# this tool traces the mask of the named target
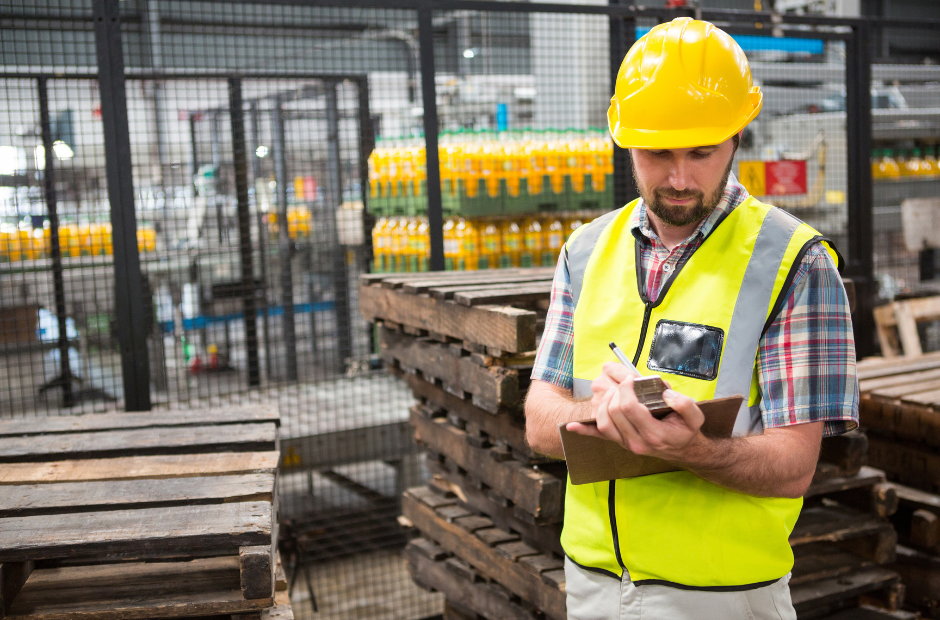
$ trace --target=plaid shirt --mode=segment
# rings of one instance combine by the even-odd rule
[[[814,244],[806,253],[787,293],[786,302],[759,344],[757,364],[763,424],[765,429],[818,421],[825,422],[824,436],[838,435],[858,426],[858,395],[854,339],[848,302],[840,277],[828,252],[819,244]],[[644,271],[647,297],[655,302],[666,279],[686,262],[710,234],[749,194],[732,175],[717,207],[684,242],[669,251],[651,228],[643,200],[631,216],[630,230],[641,247],[641,266]],[[570,390],[573,385],[573,324],[574,306],[567,263],[563,251],[555,272],[550,305],[531,377]]]

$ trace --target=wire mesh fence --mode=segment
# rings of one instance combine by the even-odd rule
[[[357,312],[358,277],[372,271],[430,270],[435,239],[442,241],[444,268],[478,270],[555,264],[564,239],[577,227],[635,197],[628,154],[614,147],[605,126],[613,75],[631,42],[676,12],[593,6],[532,10],[514,2],[469,11],[453,1],[434,8],[407,3],[348,8],[293,3],[121,1],[120,28],[129,151],[123,159],[108,153],[100,90],[108,68],[99,65],[91,3],[3,1],[0,83],[0,337],[0,409],[4,416],[61,415],[128,407],[125,343],[117,327],[128,293],[114,267],[125,262],[108,179],[130,179],[133,189],[134,238],[123,245],[137,252],[143,301],[136,325],[146,344],[146,394],[155,410],[264,400],[279,404],[282,417],[281,517],[285,555],[291,560],[292,596],[298,618],[425,618],[441,613],[442,597],[416,589],[397,553],[406,536],[396,521],[401,491],[425,477],[407,424],[411,393],[380,366],[373,330]],[[783,22],[781,36],[769,37],[729,12],[715,20],[739,39],[764,94],[764,111],[743,135],[732,172],[752,193],[797,215],[830,237],[852,261],[852,164],[852,94],[847,62],[852,25]],[[874,182],[874,266],[884,298],[929,288],[917,251],[900,250],[900,201],[940,182],[925,178]],[[897,110],[930,106],[929,67],[896,87],[875,86],[871,98],[887,97],[874,137],[878,148],[936,146],[938,133],[912,133]],[[435,103],[437,157],[426,152],[427,102]],[[419,15],[429,15],[431,45],[422,47]],[[439,176],[441,198],[430,199],[430,177]],[[423,72],[432,52],[434,75]]]

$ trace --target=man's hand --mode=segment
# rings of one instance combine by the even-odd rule
[[[700,431],[705,418],[693,399],[668,388],[663,394],[664,401],[675,411],[661,420],[656,420],[636,398],[632,374],[621,366],[610,364],[596,382],[590,410],[597,426],[570,422],[565,427],[571,432],[613,440],[633,453],[666,459],[709,481],[735,491],[756,496],[796,498],[802,496],[812,480],[824,427],[823,421],[767,429],[760,435],[727,439],[708,439]]]
[[[596,426],[571,423],[566,426],[569,431],[612,440],[636,454],[651,456],[682,463],[686,452],[696,443],[705,439],[699,432],[705,417],[691,398],[668,389],[663,394],[664,401],[675,410],[660,421],[654,418],[646,407],[637,400],[634,388],[634,375],[621,364],[606,364],[601,376],[593,382],[592,416],[596,421]]]

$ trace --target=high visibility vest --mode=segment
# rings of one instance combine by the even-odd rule
[[[644,375],[659,374],[678,391],[698,400],[742,394],[746,396],[732,433],[737,436],[762,432],[756,366],[759,340],[778,312],[804,254],[812,244],[822,241],[836,262],[840,260],[834,247],[816,231],[785,212],[748,197],[717,226],[683,266],[666,281],[656,302],[649,302],[637,267],[640,249],[628,226],[637,201],[581,227],[565,245],[575,306],[573,348],[574,397],[591,397],[590,382],[601,373],[604,362],[614,361],[607,344],[614,340]],[[793,567],[793,555],[788,540],[801,510],[802,499],[756,497],[728,490],[686,471],[680,471],[583,485],[567,484],[562,546],[571,560],[585,568],[620,578],[626,569],[635,584],[655,583],[702,589],[728,590],[757,588],[785,576]],[[681,364],[662,360],[675,353],[676,346],[662,354],[653,341],[688,332],[698,341],[697,353]]]

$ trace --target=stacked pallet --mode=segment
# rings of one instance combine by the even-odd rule
[[[915,357],[873,358],[859,363],[861,423],[870,437],[870,462],[885,470],[890,479],[900,482],[895,485],[900,507],[892,519],[899,535],[896,570],[901,573],[908,590],[908,601],[933,618],[940,618],[940,494],[940,428],[940,354],[933,353]]]
[[[870,462],[882,469],[894,480],[933,493],[940,492],[940,352],[915,357],[874,358],[858,363],[859,388],[861,393],[860,421],[871,439]]]
[[[54,620],[204,617],[286,619],[293,617],[277,555],[277,520],[278,412],[273,406],[138,413],[110,413],[0,421],[0,617],[21,620]]]
[[[404,521],[422,534],[405,551],[415,582],[446,594],[445,618],[565,618],[564,554],[559,541],[567,470],[564,463],[539,456],[526,445],[522,404],[529,383],[536,345],[549,302],[551,269],[521,269],[487,273],[456,272],[365,276],[360,285],[360,308],[366,318],[376,322],[382,356],[391,371],[408,383],[418,401],[410,411],[416,439],[427,451],[426,464],[432,476],[428,484],[403,493]],[[897,611],[904,597],[898,574],[885,566],[893,561],[897,535],[887,518],[897,504],[883,473],[864,466],[868,447],[864,434],[854,433],[826,440],[814,483],[807,495],[806,508],[791,537],[796,559],[790,590],[800,618],[820,618],[849,609],[861,614],[861,605],[877,604],[863,613],[873,618],[910,617]]]

